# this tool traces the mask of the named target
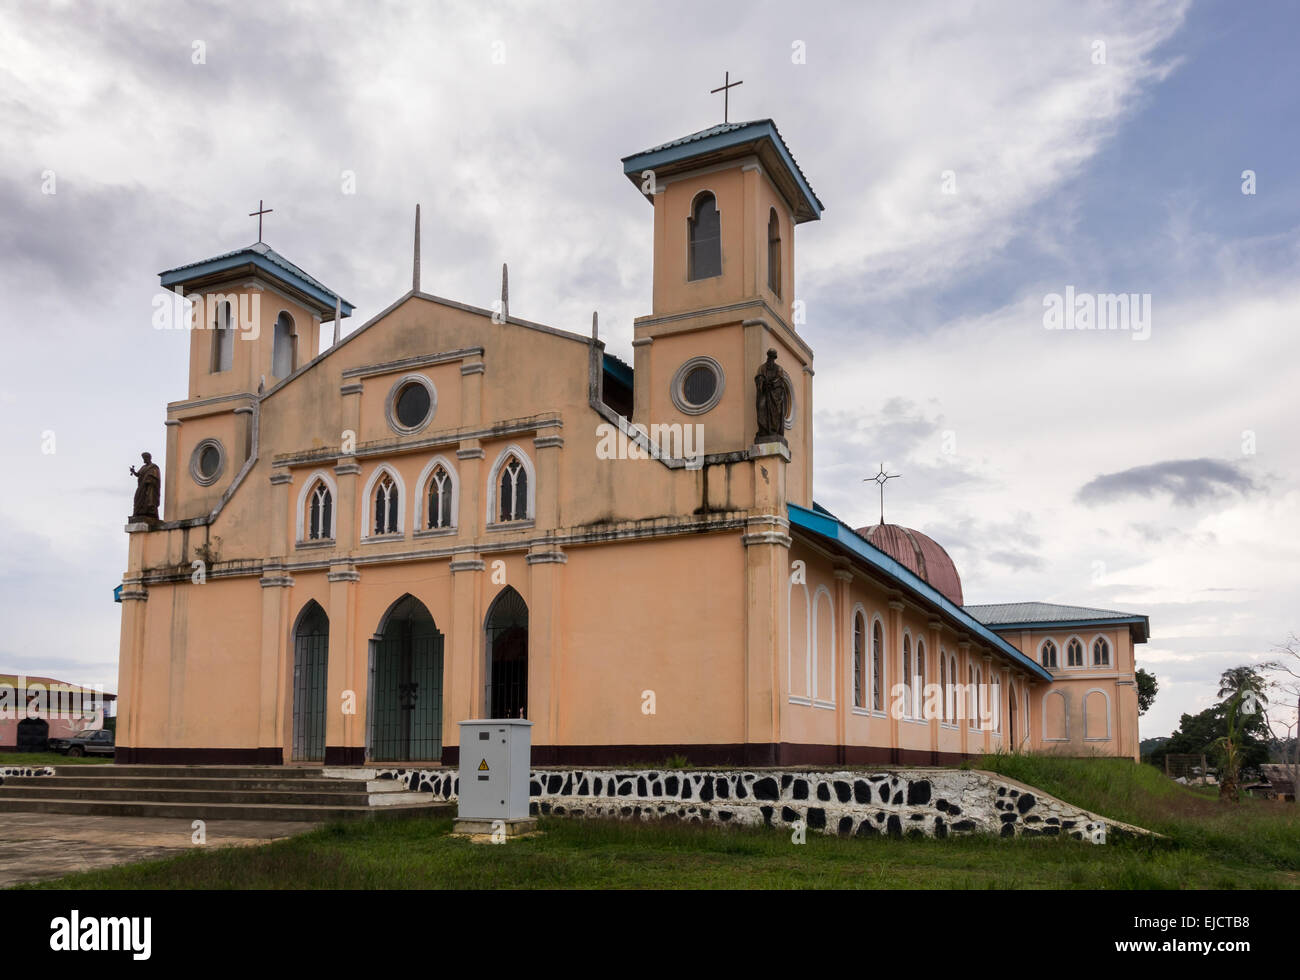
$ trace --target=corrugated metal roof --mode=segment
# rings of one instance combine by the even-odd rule
[[[685,150],[693,144],[711,141],[714,145],[699,148],[700,155],[744,143],[749,139],[769,138],[784,166],[789,170],[805,203],[796,210],[803,214],[798,220],[815,220],[824,208],[773,121],[769,118],[735,123],[725,123],[716,125],[622,158],[626,173],[635,185],[639,182],[639,172],[644,168],[654,169],[659,166],[691,159],[695,154],[694,150]]]
[[[244,257],[261,259],[286,273],[291,280],[295,279],[328,298],[332,306],[333,299],[338,298],[346,314],[350,314],[354,306],[262,241],[255,244],[197,261],[178,266],[160,273],[163,285],[167,286],[183,282],[192,277],[184,275],[188,271],[198,270],[204,267],[218,267],[224,264],[236,265]]]
[[[1140,642],[1145,642],[1149,634],[1149,619],[1144,614],[1036,601],[1011,603],[966,605],[965,611],[982,623],[992,628],[998,628],[1100,623],[1108,621],[1125,622],[1140,626]]]

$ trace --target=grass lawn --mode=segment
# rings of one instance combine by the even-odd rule
[[[113,762],[113,758],[109,756],[86,756],[75,758],[53,752],[31,753],[0,752],[0,767],[13,766],[53,766],[87,764],[103,764]]]
[[[450,838],[450,819],[419,819],[336,825],[262,847],[201,850],[176,858],[74,875],[31,888],[348,888],[1085,888],[1098,889],[1291,888],[1300,886],[1300,816],[1294,806],[1253,800],[1230,808],[1201,793],[1172,784],[1157,770],[1118,760],[1074,760],[1006,756],[987,758],[980,763],[1090,809],[1168,834],[1167,841],[1128,841],[1099,846],[1063,839],[960,838],[943,840],[838,839],[810,832],[804,845],[794,845],[785,831],[554,819],[542,820],[543,836],[494,846]]]

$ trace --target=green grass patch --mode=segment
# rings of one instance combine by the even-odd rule
[[[74,758],[54,752],[32,753],[0,752],[0,767],[9,766],[57,766],[113,763],[113,758],[102,756],[86,756]]]
[[[1245,797],[1238,805],[1220,801],[1214,788],[1186,787],[1169,779],[1156,767],[1120,759],[1071,759],[1046,755],[998,754],[985,756],[974,765],[1030,784],[1063,800],[1102,815],[1164,834],[1177,846],[1242,871],[1246,869],[1271,870],[1294,876],[1300,871],[1300,811],[1295,804]]]
[[[809,832],[804,844],[794,844],[789,831],[544,817],[541,836],[491,846],[451,837],[451,819],[433,817],[337,824],[260,847],[197,848],[179,857],[89,872],[24,887],[94,889],[702,889],[883,888],[906,889],[1193,889],[1294,888],[1300,884],[1300,815],[1294,806],[1252,800],[1233,807],[1168,781],[1159,771],[1121,760],[1076,760],[1037,756],[990,756],[977,763],[1092,811],[1167,834],[1167,840],[1124,839],[1101,846],[1060,838],[842,839]]]

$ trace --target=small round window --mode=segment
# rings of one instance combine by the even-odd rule
[[[387,409],[389,423],[398,433],[411,434],[420,431],[428,425],[436,411],[436,391],[430,381],[421,375],[408,375],[397,382],[390,392]]]
[[[723,393],[724,379],[721,367],[713,358],[702,356],[688,360],[680,367],[673,378],[671,394],[675,406],[684,413],[695,415],[705,413],[717,405]]]
[[[212,485],[219,478],[225,466],[225,450],[217,439],[205,439],[196,446],[191,457],[190,466],[191,475],[195,482],[202,486]]]

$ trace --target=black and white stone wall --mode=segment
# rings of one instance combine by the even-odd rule
[[[1099,817],[1016,782],[984,771],[935,769],[873,771],[533,769],[529,783],[532,813],[646,820],[665,819],[751,826],[791,827],[801,821],[808,830],[844,836],[930,836],[989,834],[1004,837],[1067,837],[1103,845],[1109,833],[1147,833],[1141,829]],[[375,778],[400,780],[407,788],[449,801],[457,797],[458,773],[439,769],[382,768],[362,770]]]

